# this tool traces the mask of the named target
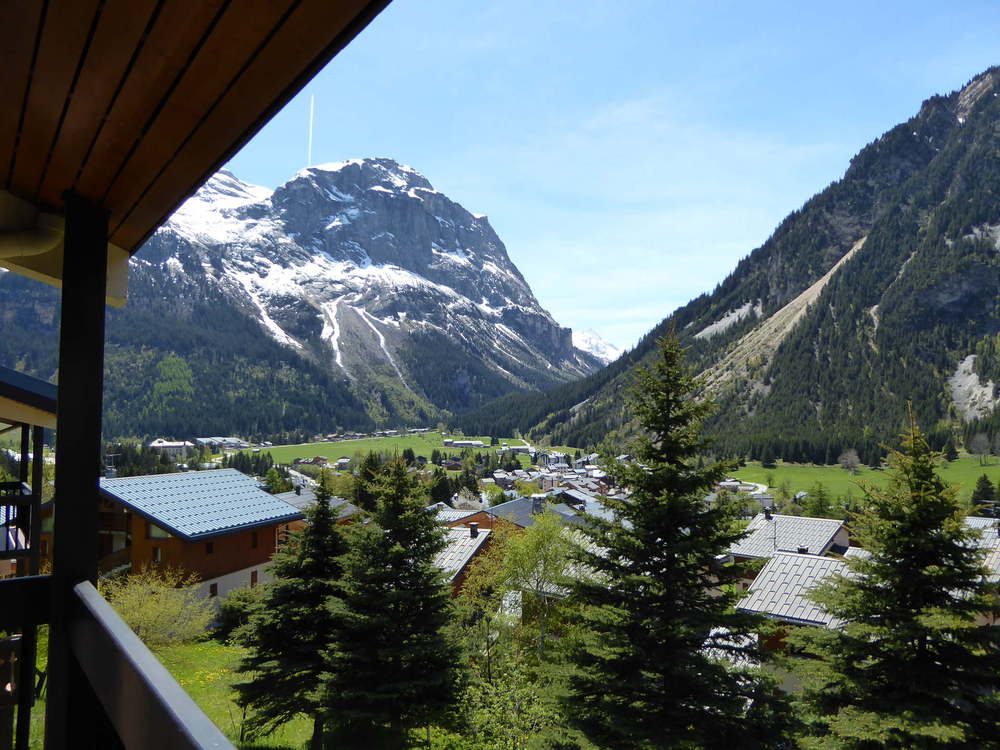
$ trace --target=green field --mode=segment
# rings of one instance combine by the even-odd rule
[[[461,454],[461,449],[445,448],[440,433],[433,432],[398,437],[368,438],[335,442],[320,442],[295,445],[269,447],[263,450],[270,453],[277,463],[290,464],[296,458],[311,458],[317,456],[326,456],[331,462],[343,456],[353,458],[356,453],[364,454],[373,451],[385,453],[400,453],[407,448],[413,449],[415,455],[429,458],[434,448],[446,454],[457,455]],[[456,440],[480,440],[490,449],[490,437],[456,436]],[[511,439],[501,439],[512,445],[520,445],[523,441]]]
[[[844,497],[849,493],[856,498],[862,494],[861,485],[865,484],[884,485],[887,480],[886,472],[862,466],[855,476],[839,466],[822,466],[803,464],[788,464],[779,461],[774,469],[763,469],[758,462],[753,462],[735,472],[735,476],[745,481],[769,484],[773,490],[787,481],[792,492],[807,491],[819,482],[833,495]],[[959,488],[959,497],[963,499],[969,498],[978,478],[984,473],[996,484],[1000,479],[1000,459],[991,456],[983,467],[978,457],[960,453],[959,458],[952,462],[942,461],[938,468],[940,476],[947,482]]]

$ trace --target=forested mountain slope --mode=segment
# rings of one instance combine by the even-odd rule
[[[550,436],[556,444],[589,445],[618,429],[628,432],[621,396],[635,365],[648,357],[655,337],[674,329],[689,349],[688,358],[720,406],[709,427],[722,451],[759,457],[772,453],[793,460],[834,460],[844,447],[856,447],[869,462],[877,459],[880,442],[893,441],[901,428],[908,400],[935,443],[942,444],[952,434],[997,428],[995,383],[1000,383],[998,348],[1000,271],[1000,75],[996,67],[975,78],[960,91],[926,100],[915,117],[891,130],[861,150],[842,177],[788,216],[762,246],[751,252],[713,292],[699,297],[670,315],[630,353],[603,372],[543,395],[513,396],[464,416],[464,428],[487,433],[491,428]]]

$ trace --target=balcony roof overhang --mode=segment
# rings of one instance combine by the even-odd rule
[[[7,426],[20,425],[33,425],[52,429],[56,428],[57,386],[44,380],[32,377],[5,367],[0,367],[0,432],[5,431]]]
[[[59,287],[63,277],[63,194],[69,190],[108,212],[108,299],[111,304],[125,303],[129,258],[169,215],[227,160],[388,4],[387,0],[81,0],[17,0],[0,9],[0,48],[5,51],[0,77],[0,267]]]

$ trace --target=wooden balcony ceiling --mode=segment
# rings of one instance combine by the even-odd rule
[[[68,188],[104,206],[110,213],[110,242],[132,254],[175,208],[265,124],[306,82],[380,12],[390,0],[6,0],[0,8],[0,188],[48,213],[61,214],[61,194]]]

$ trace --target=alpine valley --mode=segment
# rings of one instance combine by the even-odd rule
[[[789,215],[762,246],[751,252],[713,292],[698,297],[665,319],[630,352],[604,370],[543,395],[511,395],[459,419],[465,430],[478,433],[546,435],[556,444],[587,446],[632,432],[622,399],[636,366],[651,361],[656,338],[673,330],[688,348],[688,360],[701,375],[703,392],[717,400],[718,409],[708,426],[721,454],[830,463],[847,447],[856,447],[865,462],[877,464],[885,443],[894,443],[908,417],[907,403],[936,448],[983,431],[993,438],[1000,432],[997,385],[1000,378],[1000,69],[993,67],[951,95],[930,97],[912,119],[891,129],[858,153],[843,176]]]
[[[475,216],[434,188],[419,172],[388,159],[366,159],[306,168],[272,192],[243,182],[224,170],[215,175],[160,228],[131,262],[129,304],[108,314],[105,390],[105,435],[236,434],[287,437],[300,433],[432,423],[514,391],[547,389],[586,376],[604,365],[602,342],[590,335],[576,340],[598,354],[576,347],[571,329],[560,327],[538,302],[485,216]],[[0,274],[0,307],[3,311],[0,362],[44,378],[55,378],[58,292],[13,274]]]

